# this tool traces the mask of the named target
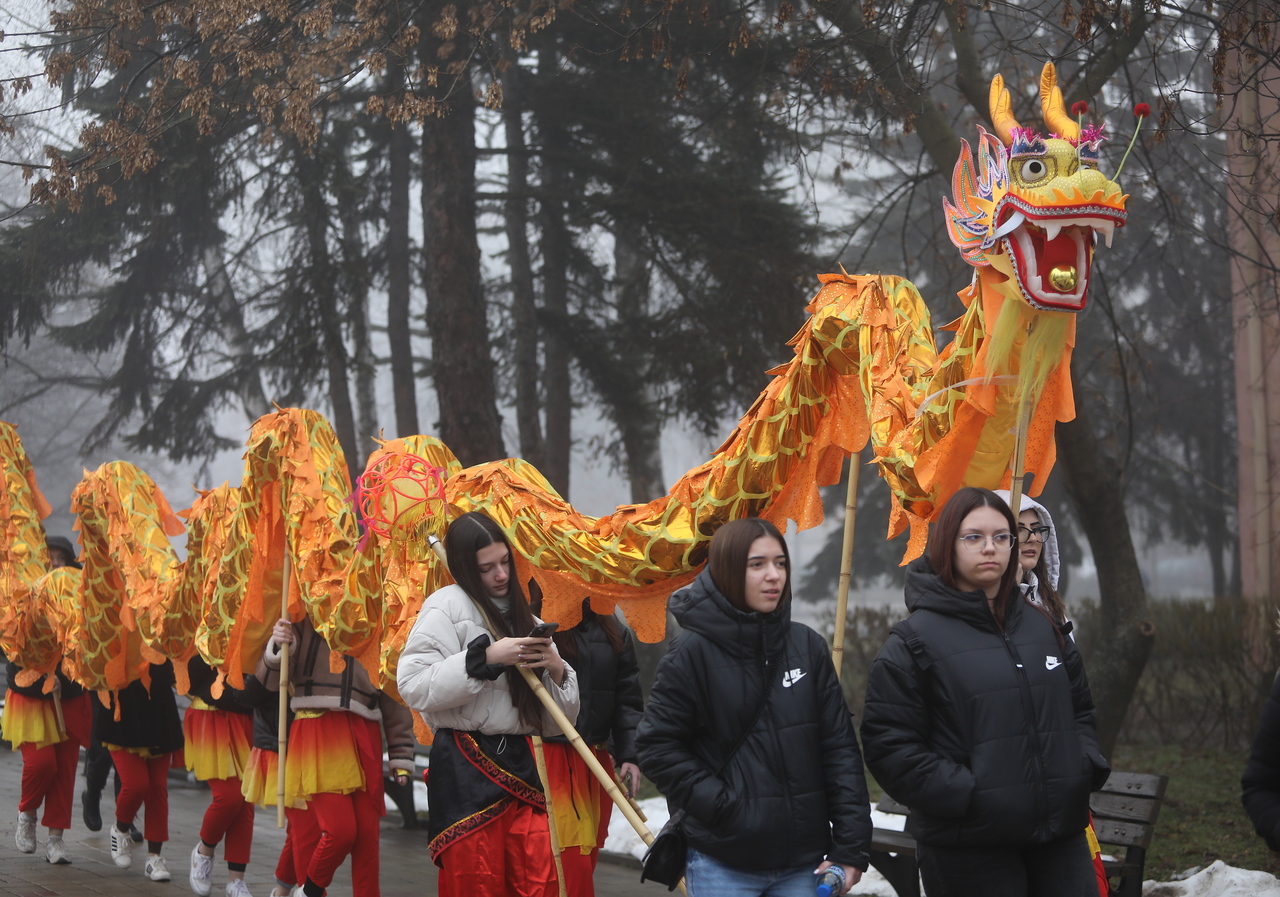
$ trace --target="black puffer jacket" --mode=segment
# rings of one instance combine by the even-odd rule
[[[1088,822],[1089,792],[1103,784],[1110,770],[1096,742],[1093,705],[1080,656],[1071,638],[1061,638],[1048,618],[1022,600],[1011,602],[1002,633],[981,591],[962,593],[945,585],[922,557],[908,567],[906,586],[909,620],[897,625],[872,665],[861,732],[869,769],[892,797],[911,808],[907,829],[920,843],[937,847],[1015,846],[1049,842],[1081,832]]]
[[[789,605],[768,614],[739,612],[719,593],[705,569],[690,586],[673,595],[668,606],[684,629],[661,662],[637,738],[641,769],[667,797],[670,806],[687,810],[685,829],[690,845],[735,869],[766,871],[829,860],[866,870],[872,829],[866,785],[855,732],[824,640],[810,628],[790,621]],[[755,718],[749,733],[718,777],[715,772]],[[766,687],[770,696],[757,720],[756,714]]]
[[[616,763],[638,763],[635,745],[635,732],[643,712],[643,699],[633,635],[627,627],[619,625],[622,637],[622,651],[615,653],[606,633],[591,610],[584,610],[583,622],[567,634],[574,640],[575,656],[566,658],[578,676],[580,705],[576,728],[588,745],[607,743]],[[546,737],[549,742],[568,743],[564,736]]]
[[[1254,738],[1250,754],[1242,780],[1242,798],[1245,809],[1257,832],[1272,850],[1280,850],[1280,677],[1276,678],[1263,709],[1259,726]]]

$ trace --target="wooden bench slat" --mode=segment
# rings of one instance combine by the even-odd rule
[[[1094,819],[1096,836],[1100,843],[1126,847],[1136,847],[1147,848],[1150,844],[1154,827],[1150,825],[1139,823],[1100,819]]]
[[[873,830],[872,849],[887,852],[903,854],[914,856],[916,851],[916,842],[912,836],[904,832],[876,828]]]
[[[1096,823],[1100,819],[1108,819],[1140,822],[1154,825],[1159,816],[1161,801],[1157,799],[1097,792],[1090,797],[1090,806]]]
[[[1120,772],[1112,772],[1100,792],[1124,794],[1149,798],[1163,800],[1167,786],[1168,777],[1163,775]]]

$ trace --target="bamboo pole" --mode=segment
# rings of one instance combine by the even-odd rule
[[[545,759],[545,752],[542,738],[535,734],[532,739],[537,770],[544,792],[548,821],[549,835],[558,884],[559,897],[567,897],[566,884],[561,856],[562,852],[558,834],[558,827],[555,822],[550,782]]]
[[[841,675],[847,617],[848,599],[851,579],[852,563],[857,507],[858,487],[861,464],[861,453],[857,452],[850,455],[843,538],[841,566],[839,576],[835,628],[833,639],[832,656],[838,681]]]
[[[55,689],[51,694],[55,712],[56,720],[60,737],[65,739],[68,735],[65,722],[64,714],[59,692],[55,684]],[[56,680],[56,671],[54,674]]]
[[[1016,523],[1018,517],[1024,488],[1026,452],[1030,419],[1033,404],[1031,396],[1027,395],[1023,400],[1018,412],[1018,421],[1016,433],[1015,449],[1012,461],[1012,471],[1009,506]]]
[[[277,828],[285,828],[285,810],[286,773],[289,691],[289,669],[290,643],[285,643],[280,646],[281,658],[279,684],[278,734],[277,819]],[[288,603],[291,584],[291,568],[286,537],[285,556],[282,575],[281,608],[280,619],[289,619]]]
[[[545,708],[568,741],[581,757],[621,812],[647,846],[654,842],[654,836],[626,796],[618,788],[614,776],[605,771],[602,765],[532,670],[518,665],[517,669]],[[441,562],[447,564],[443,543],[432,535],[428,541]],[[688,894],[682,879],[679,886],[682,894]],[[476,607],[486,619],[483,608]]]

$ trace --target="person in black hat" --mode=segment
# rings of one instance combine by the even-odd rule
[[[52,569],[69,566],[78,569],[82,569],[82,565],[77,559],[77,552],[75,546],[68,538],[61,536],[46,536],[46,544]]]

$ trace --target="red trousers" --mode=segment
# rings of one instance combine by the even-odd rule
[[[347,794],[329,793],[313,794],[307,808],[312,811],[320,832],[320,836],[305,876],[323,889],[329,886],[338,867],[350,854],[353,897],[379,897],[379,851],[380,819],[385,814],[381,727],[377,722],[353,715],[352,728],[366,783],[365,789]]]
[[[436,859],[439,866],[438,897],[557,897],[558,884],[551,852],[546,813],[520,801],[514,801],[510,807],[489,824],[449,845]]]
[[[241,780],[237,777],[208,780],[212,795],[212,801],[204,816],[199,838],[209,845],[216,845],[225,837],[224,858],[227,863],[248,863],[250,858],[254,821],[254,805],[244,799]]]
[[[320,836],[320,831],[314,815],[310,810],[304,809],[286,808],[287,827],[285,843],[279,858],[275,874],[278,883],[286,883],[291,886],[304,884],[308,867],[315,852]]]
[[[111,754],[122,788],[116,799],[116,819],[119,825],[127,828],[145,803],[144,834],[146,840],[163,843],[169,839],[167,781],[168,771],[172,763],[172,755],[168,753],[148,758],[123,750],[112,750]]]
[[[69,739],[40,749],[32,742],[23,743],[20,748],[23,758],[19,811],[32,815],[44,803],[42,824],[53,829],[68,829],[70,825],[80,746],[78,742]]]

